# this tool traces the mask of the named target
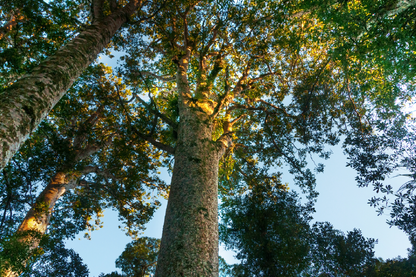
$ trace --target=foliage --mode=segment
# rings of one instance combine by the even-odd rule
[[[141,237],[126,245],[125,249],[116,261],[116,267],[122,270],[123,274],[116,272],[109,273],[107,274],[101,273],[99,277],[121,277],[125,276],[134,277],[138,277],[153,276],[156,268],[157,258],[159,252],[160,240],[161,239],[157,239],[148,237]]]
[[[30,249],[28,245],[22,242],[22,238],[29,234],[16,233],[9,236],[2,236],[2,240],[0,242],[0,250],[1,248],[0,257],[0,274],[3,275],[6,270],[10,268],[14,270],[22,272],[28,270],[24,263],[26,261],[31,257],[35,258],[35,257],[40,255],[42,251]],[[36,238],[40,238],[39,234],[33,232],[29,232],[30,236]]]
[[[62,241],[46,237],[40,245],[40,249],[44,252],[31,266],[31,270],[21,276],[24,277],[67,277],[86,277],[90,275],[87,266],[82,261],[81,257],[72,249],[66,249]]]
[[[243,264],[231,269],[246,274],[283,274],[280,265],[293,275],[307,265],[305,254],[310,246],[314,254],[309,257],[316,264],[330,259],[330,264],[322,263],[322,269],[339,270],[344,275],[354,269],[359,270],[371,259],[373,241],[364,239],[358,230],[345,235],[324,224],[313,226],[316,242],[306,244],[308,215],[317,196],[314,173],[308,167],[308,159],[315,155],[327,160],[331,154],[325,147],[337,144],[342,136],[347,136],[345,148],[350,157],[350,165],[359,171],[358,185],[374,184],[376,191],[391,193],[391,189],[380,182],[403,162],[413,170],[413,158],[401,159],[405,147],[395,148],[405,138],[395,124],[407,118],[400,113],[400,105],[414,95],[414,6],[397,10],[398,1],[222,1],[166,1],[143,25],[137,16],[114,38],[112,47],[125,53],[115,74],[102,65],[90,67],[60,102],[0,176],[1,238],[10,238],[40,190],[54,173],[61,171],[78,179],[78,188],[66,194],[58,204],[51,222],[51,231],[57,239],[67,238],[86,228],[95,229],[100,223],[90,224],[93,215],[101,216],[103,209],[111,207],[117,209],[131,236],[136,236],[158,205],[156,201],[146,202],[152,195],[149,190],[159,187],[165,194],[168,189],[157,177],[157,168],[163,165],[172,170],[172,160],[183,125],[182,114],[186,102],[198,113],[206,114],[212,124],[213,144],[227,138],[230,144],[219,166],[219,186],[224,211],[223,239],[232,247],[238,247]],[[13,16],[20,21],[0,39],[2,66],[0,70],[0,87],[5,88],[66,42],[93,19],[85,1],[16,1],[2,2],[1,24]],[[410,234],[414,234],[414,186],[406,185],[407,193],[398,192],[393,205],[393,222]],[[295,182],[310,201],[300,209],[295,195],[286,191],[280,183],[280,174],[274,169],[286,165]],[[248,237],[240,232],[242,224],[247,220],[262,227]],[[294,256],[285,255],[289,241],[298,251]],[[324,251],[320,248],[331,249],[330,257],[320,256]],[[106,12],[111,12],[111,1],[104,1]],[[325,165],[317,163],[314,170],[321,173]],[[92,153],[81,159],[78,154],[93,149]],[[231,207],[241,208],[241,213],[233,213]],[[76,256],[63,250],[62,255]],[[393,148],[394,156],[385,154]],[[128,251],[138,251],[131,244]],[[347,252],[351,260],[343,259]],[[264,265],[277,265],[273,269]]]
[[[13,159],[12,164],[5,168],[0,176],[0,189],[2,200],[0,208],[2,212],[0,237],[5,240],[13,234],[40,191],[57,172],[65,172],[69,176],[76,176],[78,187],[64,194],[55,206],[49,229],[57,244],[62,239],[73,238],[79,231],[86,230],[89,237],[90,231],[100,227],[103,210],[110,207],[117,210],[128,234],[134,237],[143,229],[145,224],[152,216],[159,203],[154,197],[166,194],[166,186],[155,174],[160,164],[156,161],[152,161],[152,155],[159,157],[159,153],[153,150],[144,142],[136,139],[132,141],[132,136],[124,126],[116,112],[123,114],[124,108],[120,106],[118,100],[123,99],[127,92],[119,85],[117,77],[111,75],[111,70],[100,64],[87,70],[87,74],[74,85],[70,92],[54,109],[52,114],[42,124]],[[46,255],[55,265],[59,260],[56,255],[60,255],[63,262],[65,256],[76,260],[76,254],[61,247],[54,252]],[[36,262],[31,274],[36,274],[41,262]],[[77,157],[83,153],[90,153],[81,159]],[[33,256],[20,251],[23,257]],[[77,269],[68,263],[68,270]],[[6,251],[6,246],[1,245],[0,251]],[[81,276],[76,270],[74,276]],[[95,214],[96,221],[91,220]],[[24,257],[18,261],[25,261]],[[46,277],[50,273],[44,273]]]
[[[223,276],[362,276],[363,272],[373,265],[374,247],[376,240],[364,238],[359,230],[354,230],[346,234],[334,229],[330,223],[316,223],[310,228],[309,224],[312,210],[305,209],[301,204],[295,193],[286,191],[280,187],[271,187],[263,184],[259,184],[250,191],[242,196],[236,196],[226,200],[221,205],[221,214],[220,237],[221,241],[227,248],[236,251],[236,258],[240,260],[240,264],[228,265],[223,260],[221,267]]]
[[[364,104],[369,115],[359,118],[367,127],[359,132],[349,132],[344,144],[350,160],[348,165],[357,170],[357,181],[359,186],[372,185],[378,195],[369,200],[369,204],[376,207],[379,214],[388,209],[392,217],[388,224],[397,226],[411,236],[416,234],[415,218],[414,173],[414,147],[415,131],[414,120],[408,111],[414,104],[416,48],[415,21],[416,5],[411,1],[377,1],[371,0],[349,1],[305,1],[301,4],[325,24],[325,40],[332,40],[334,44],[330,53],[331,59],[340,61],[347,76],[357,84],[350,87],[353,94],[363,90],[372,100]],[[407,176],[412,179],[399,188],[394,188],[387,179],[395,176]],[[399,108],[403,111],[398,113]]]
[[[342,232],[333,228],[331,224],[327,222],[323,223],[319,222],[312,225],[312,237],[310,243],[311,250],[310,253],[312,267],[304,272],[305,276],[362,276],[365,269],[373,264],[374,260],[374,253],[373,249],[376,243],[376,239],[368,239],[362,236],[361,231],[356,229],[345,234]]]
[[[98,276],[100,277],[122,277],[124,276],[117,272],[113,272],[111,273],[106,274],[102,273]]]
[[[381,260],[381,259],[376,261],[374,266],[370,268],[365,272],[366,276],[376,277],[389,276],[400,276],[407,277],[414,276],[416,272],[416,268],[415,265],[416,261],[415,256],[410,256],[407,258],[400,258],[400,257],[393,259],[389,259],[385,261]]]
[[[369,97],[373,99],[371,107],[378,109],[379,115],[392,113],[399,108],[402,101],[409,101],[414,90],[415,58],[416,50],[414,26],[414,16],[416,9],[414,2],[397,0],[387,1],[364,0],[356,1],[324,1],[304,1],[303,4],[325,24],[325,40],[332,40],[334,44],[331,53],[333,59],[338,60],[343,64],[343,69],[350,79],[358,82],[359,86],[351,90],[355,94],[357,90],[365,89]],[[388,95],[382,91],[389,91]],[[390,100],[397,97],[396,101]],[[408,89],[403,89],[404,85]]]
[[[148,275],[154,274],[156,267],[158,253],[159,251],[160,239],[151,238],[147,237],[141,237],[128,244],[123,252],[120,256],[116,261],[116,267],[121,269],[123,273],[127,276],[136,277],[144,277]]]
[[[413,122],[406,122],[403,118],[399,118],[388,125],[382,122],[376,122],[373,133],[365,136],[357,135],[352,135],[347,138],[346,143],[346,151],[349,156],[349,160],[348,165],[357,170],[357,175],[356,179],[359,186],[373,186],[373,190],[379,195],[373,197],[369,200],[369,204],[377,209],[378,215],[389,210],[391,218],[388,223],[396,226],[404,231],[408,234],[410,239],[416,235],[415,214],[415,197],[414,193],[415,185],[414,177],[415,167],[414,143],[415,137],[415,127]],[[391,184],[389,178],[404,177],[411,178],[400,187],[395,187]]]
[[[310,217],[309,212],[299,205],[297,197],[295,193],[288,192],[278,186],[273,186],[262,184],[258,184],[249,192],[244,195],[231,198],[221,204],[221,211],[220,240],[229,249],[235,249],[237,253],[236,258],[242,262],[232,268],[232,276],[295,276],[308,266],[309,262],[306,257],[309,250],[309,224]]]
[[[9,23],[16,23],[5,30],[0,30],[0,90],[9,85],[59,48],[73,38],[79,28],[85,21],[82,14],[86,14],[86,1],[74,1],[70,0],[66,1],[24,1],[20,0],[4,1],[0,1],[0,23],[5,26]]]

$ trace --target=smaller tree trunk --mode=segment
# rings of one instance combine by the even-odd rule
[[[57,200],[69,189],[75,188],[76,184],[76,178],[72,176],[69,176],[63,172],[57,172],[46,187],[38,197],[33,207],[29,211],[17,231],[18,232],[23,233],[29,231],[34,231],[39,235],[45,234],[55,205]],[[30,235],[22,237],[21,243],[28,244],[29,251],[35,249],[39,244],[39,238],[35,238]],[[5,273],[5,277],[16,277],[20,275],[20,272],[15,272],[10,269]]]
[[[21,224],[18,229],[18,232],[22,232],[30,230],[33,230],[43,234],[45,233],[49,224],[50,219],[52,212],[57,200],[70,188],[75,188],[76,184],[76,179],[74,178],[68,179],[68,175],[62,172],[58,172],[51,180],[50,182],[38,197],[33,207],[29,211]],[[38,242],[32,242],[31,248],[37,247]]]

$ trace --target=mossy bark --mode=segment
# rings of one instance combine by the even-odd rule
[[[137,8],[141,1],[133,0],[124,7],[90,26],[60,50],[33,69],[31,73],[24,76],[3,92],[0,96],[0,170],[4,167],[21,145],[47,115],[54,106],[71,86],[75,79],[81,75],[84,69],[88,67],[102,50],[107,46],[113,36],[128,19],[128,18]]]
[[[175,153],[175,161],[172,179],[161,244],[161,251],[159,255],[156,276],[218,276],[218,214],[217,210],[218,172],[219,155],[212,141],[212,124],[201,115],[189,112],[187,116],[181,116],[181,122],[179,130],[179,139]]]
[[[177,143],[175,151],[175,159],[168,203],[164,224],[161,246],[156,272],[156,277],[199,276],[218,276],[218,165],[224,149],[224,145],[213,140],[213,121],[209,114],[198,106],[196,102],[190,96],[189,88],[186,77],[186,66],[180,68],[177,76],[178,82],[180,120]]]
[[[64,172],[57,172],[49,183],[38,197],[33,207],[29,211],[17,231],[23,234],[29,231],[35,231],[37,235],[43,235],[46,231],[56,202],[67,190],[75,187],[75,178],[69,178]],[[34,238],[32,235],[23,235],[21,243],[28,244],[27,247],[31,250],[39,246],[39,237]],[[16,277],[21,274],[10,269],[5,272],[5,277]]]
[[[58,172],[51,180],[49,184],[45,188],[38,197],[36,201],[34,206],[30,209],[25,218],[19,227],[17,232],[22,232],[30,230],[34,230],[42,234],[46,232],[50,219],[52,212],[57,200],[69,189],[75,187],[75,179],[72,179],[66,174],[62,172]],[[34,243],[33,247],[38,247]]]

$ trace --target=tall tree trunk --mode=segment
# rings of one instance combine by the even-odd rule
[[[97,56],[108,44],[116,32],[123,25],[139,6],[141,1],[137,0],[131,0],[127,5],[101,20],[95,22],[60,50],[33,69],[31,73],[24,76],[3,92],[0,97],[0,170],[4,167],[21,145],[47,115],[54,106],[82,73],[94,60]]]
[[[222,144],[214,141],[212,136],[214,125],[213,121],[209,114],[203,111],[190,97],[189,88],[186,78],[186,65],[177,73],[178,83],[180,118],[177,143],[175,151],[175,159],[168,203],[164,224],[160,251],[157,264],[156,276],[160,277],[195,276],[218,276],[218,165],[224,149]]]
[[[156,276],[164,277],[177,276],[218,276],[218,214],[217,210],[218,174],[219,155],[214,143],[212,143],[212,123],[201,114],[189,112],[186,117],[181,116],[181,121],[179,129],[179,138],[175,154],[175,160],[167,210],[166,213],[160,251],[157,266]]]
[[[29,231],[34,231],[39,235],[45,234],[55,205],[57,200],[69,189],[75,188],[76,184],[76,178],[69,176],[63,172],[57,172],[46,187],[38,197],[33,207],[29,211],[17,231],[18,232],[23,233]],[[40,240],[29,235],[23,237],[20,242],[23,243],[28,244],[28,248],[31,250],[36,248],[39,244]],[[21,274],[10,269],[5,272],[5,277],[16,277]]]

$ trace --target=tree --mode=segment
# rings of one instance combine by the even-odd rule
[[[150,192],[145,192],[144,184],[148,189],[159,188],[161,194],[165,188],[163,183],[151,173],[155,171],[159,164],[151,162],[152,150],[141,140],[131,141],[131,136],[125,133],[122,137],[123,126],[119,121],[117,114],[125,111],[114,99],[125,101],[126,89],[118,85],[118,77],[110,75],[112,70],[101,65],[88,69],[88,73],[73,86],[71,96],[66,96],[55,108],[53,112],[21,150],[20,157],[14,158],[15,168],[8,166],[3,170],[4,176],[0,180],[4,187],[1,191],[4,195],[3,217],[1,222],[3,239],[18,237],[17,241],[23,244],[27,251],[21,251],[23,258],[19,258],[16,262],[12,262],[19,254],[10,255],[9,265],[1,266],[0,270],[9,267],[20,268],[12,270],[19,272],[37,251],[37,247],[47,230],[54,232],[61,238],[70,238],[85,228],[95,228],[89,222],[93,214],[100,215],[105,207],[113,207],[119,211],[120,217],[126,225],[128,233],[134,237],[143,226],[151,217],[159,202],[146,202],[146,198],[150,198]],[[28,190],[33,195],[40,182],[46,185],[22,220],[17,215],[24,214],[29,203],[28,199],[16,199],[12,196],[19,194],[19,190]],[[49,227],[52,215],[58,218],[52,218],[52,231]],[[99,228],[100,222],[97,218],[95,226]],[[23,179],[25,186],[16,181]],[[11,271],[4,276],[14,276]],[[75,194],[68,193],[75,188]],[[22,223],[16,228],[16,222]],[[59,206],[61,213],[56,211]],[[0,250],[6,251],[2,246]]]
[[[50,111],[87,67],[94,61],[99,53],[109,44],[111,39],[124,23],[146,4],[141,1],[129,1],[125,6],[119,7],[118,1],[108,1],[104,7],[105,1],[94,0],[91,15],[92,20],[91,24],[83,30],[67,44],[31,69],[30,73],[20,78],[1,92],[2,99],[0,106],[1,123],[0,128],[0,169],[2,169],[23,143]],[[110,13],[104,17],[104,12]]]
[[[416,260],[414,256],[410,256],[407,258],[400,258],[400,257],[393,259],[389,259],[385,261],[381,259],[376,261],[375,265],[371,267],[365,272],[366,276],[376,276],[374,277],[383,276],[399,276],[408,277],[412,276],[416,273],[415,264]]]
[[[217,208],[218,186],[221,193],[243,192],[245,188],[240,182],[245,178],[276,178],[277,174],[269,173],[276,167],[286,164],[303,192],[307,194],[311,206],[317,194],[314,188],[314,174],[306,167],[308,154],[316,154],[325,159],[330,157],[324,146],[338,143],[341,135],[368,133],[371,122],[364,120],[367,116],[379,115],[386,122],[400,110],[395,101],[413,94],[413,90],[405,90],[389,79],[395,71],[350,52],[355,46],[345,42],[355,38],[351,33],[334,34],[336,29],[310,7],[303,8],[304,2],[294,1],[286,2],[253,0],[249,1],[203,1],[186,0],[166,2],[162,9],[140,25],[130,25],[128,30],[114,38],[114,46],[126,53],[119,72],[124,82],[132,91],[132,99],[119,102],[123,107],[126,133],[151,143],[153,148],[163,150],[166,154],[151,158],[170,166],[172,177],[169,199],[156,275],[161,276],[218,276],[218,221]],[[353,30],[358,37],[362,34],[362,28]],[[318,164],[315,169],[322,172],[324,165]],[[131,2],[121,10],[135,4]],[[175,163],[171,167],[172,155]],[[126,17],[120,14],[120,21]]]
[[[370,107],[390,107],[396,111],[400,110],[394,103],[395,99],[408,95],[409,91],[397,90],[397,86],[383,86],[388,74],[385,68],[378,66],[373,70],[354,71],[358,68],[343,57],[339,58],[330,49],[341,49],[337,44],[343,38],[334,38],[321,20],[308,10],[299,9],[299,2],[243,1],[184,1],[176,4],[167,3],[166,8],[144,25],[130,31],[130,38],[119,44],[125,52],[123,72],[128,85],[134,87],[136,105],[153,113],[159,124],[148,131],[158,141],[173,150],[174,162],[170,194],[156,273],[157,276],[216,276],[218,267],[217,252],[217,181],[219,176],[221,190],[226,191],[239,184],[239,178],[246,173],[242,168],[254,165],[263,165],[270,169],[285,162],[303,190],[309,193],[311,202],[315,195],[313,173],[305,168],[307,153],[316,153],[327,159],[324,144],[336,144],[342,134],[369,130],[369,123],[361,119],[379,110]],[[360,60],[363,68],[372,65],[371,61]],[[139,94],[145,92],[149,95],[148,103]],[[323,171],[323,165],[318,165],[316,170]]]
[[[380,1],[364,0],[356,3],[332,1],[311,1],[308,6],[313,8],[314,13],[325,22],[328,28],[339,32],[332,32],[333,36],[339,38],[336,53],[344,62],[354,66],[351,74],[364,74],[370,70],[383,68],[381,86],[393,88],[391,95],[395,95],[404,88],[410,93],[404,94],[395,102],[384,102],[396,106],[406,106],[415,88],[415,41],[414,16],[416,12],[415,1]],[[379,214],[386,210],[390,211],[391,219],[388,224],[394,225],[405,231],[411,240],[416,235],[415,214],[414,175],[415,169],[414,154],[415,129],[413,115],[408,112],[386,121],[386,117],[391,116],[395,109],[385,105],[380,105],[387,95],[380,95],[370,91],[377,99],[370,109],[380,111],[371,113],[365,120],[371,128],[366,132],[353,132],[348,135],[344,144],[350,160],[348,165],[357,170],[357,182],[360,187],[373,186],[374,190],[378,195],[369,200],[369,204],[376,207]],[[404,176],[410,177],[410,181],[404,183],[402,187],[395,188],[387,182],[387,177]],[[360,77],[366,84],[370,83],[369,79]],[[365,69],[363,60],[370,61]]]
[[[304,276],[363,276],[363,272],[374,263],[374,248],[376,241],[375,239],[368,239],[362,236],[361,231],[356,229],[345,234],[342,232],[333,228],[331,224],[327,222],[317,222],[312,227],[312,233],[310,257],[311,257],[311,267],[305,271]]]
[[[230,276],[298,276],[302,271],[310,266],[308,255],[310,246],[309,225],[311,210],[300,205],[299,200],[294,192],[289,192],[283,187],[270,184],[256,184],[245,196],[236,196],[226,200],[221,205],[220,211],[222,222],[220,226],[220,241],[229,249],[236,251],[236,258],[242,262],[232,266],[229,273]]]
[[[123,273],[127,276],[137,277],[141,277],[150,276],[154,272],[156,268],[157,258],[159,250],[160,239],[151,238],[147,237],[141,237],[128,244],[123,252],[120,256],[116,261],[116,266],[121,269]]]
[[[224,197],[221,206],[220,240],[227,248],[236,251],[240,263],[232,265],[222,265],[223,276],[368,276],[362,274],[376,263],[373,250],[376,240],[364,238],[359,230],[354,230],[346,234],[333,228],[329,222],[318,222],[309,227],[314,210],[307,206],[302,206],[296,194],[288,191],[283,185],[273,187],[269,184],[257,183],[244,196]]]
[[[157,261],[157,256],[159,251],[160,239],[158,239],[147,237],[141,237],[137,239],[126,245],[126,248],[116,261],[116,267],[122,269],[123,275],[116,272],[113,272],[109,274],[100,274],[100,277],[121,277],[125,276],[138,277],[152,276],[155,270]]]
[[[41,242],[42,251],[41,255],[32,266],[30,272],[25,272],[20,276],[25,277],[86,277],[90,275],[87,266],[83,263],[81,258],[74,250],[65,248],[64,244],[60,241],[55,239],[48,238]]]

